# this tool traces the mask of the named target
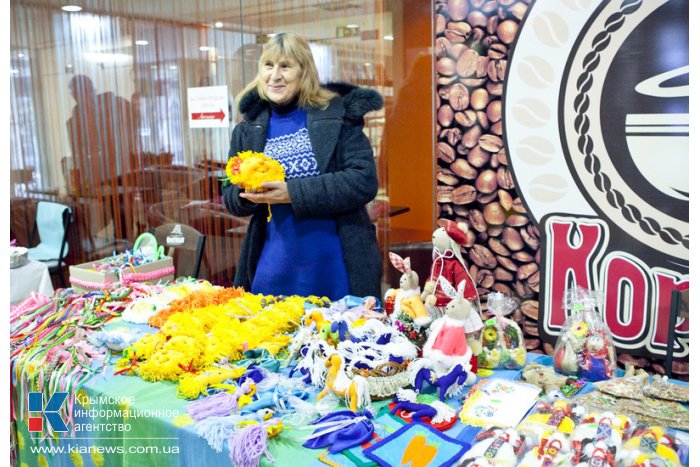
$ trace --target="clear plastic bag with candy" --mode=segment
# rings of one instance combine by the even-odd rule
[[[593,465],[604,467],[614,467],[616,464],[615,460],[621,449],[623,443],[630,437],[635,421],[621,414],[616,414],[610,411],[598,411],[594,409],[585,417],[579,421],[571,437],[573,454],[571,459],[573,465],[582,467]]]
[[[478,356],[478,367],[492,369],[499,368],[519,369],[524,367],[526,363],[526,351],[522,332],[518,324],[513,320],[505,317],[517,309],[517,303],[511,298],[500,292],[493,292],[488,295],[487,304],[487,313],[491,316],[485,321],[481,334],[482,351]]]
[[[658,426],[639,426],[632,434],[629,440],[625,442],[616,457],[616,465],[624,467],[645,466],[689,466],[689,440],[688,433]]]
[[[609,329],[595,309],[598,304],[602,302],[602,294],[578,286],[566,291],[564,299],[565,308],[573,312],[564,323],[554,351],[554,366],[557,371],[564,374],[581,377],[590,381],[598,381],[611,378],[616,368],[616,352],[612,336]]]

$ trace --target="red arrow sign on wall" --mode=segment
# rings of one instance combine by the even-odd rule
[[[225,114],[222,109],[217,112],[204,112],[192,113],[192,120],[213,120],[217,119],[221,121],[225,118]]]

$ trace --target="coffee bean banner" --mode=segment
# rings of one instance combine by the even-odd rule
[[[517,173],[512,169],[504,132],[504,93],[509,63],[519,30],[526,18],[527,11],[537,2],[526,0],[436,0],[434,20],[435,42],[437,166],[436,170],[439,217],[453,220],[468,226],[468,242],[463,248],[470,272],[477,284],[484,310],[487,293],[497,291],[513,296],[520,305],[513,315],[524,331],[526,348],[531,352],[553,354],[552,339],[544,339],[538,323],[541,307],[541,233],[515,183]],[[665,373],[660,358],[637,353],[633,356],[618,347],[619,365],[630,362],[651,372]],[[686,356],[673,362],[674,377],[687,381],[689,369]],[[537,55],[538,50],[531,50],[530,54]]]

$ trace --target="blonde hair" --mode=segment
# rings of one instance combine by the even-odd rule
[[[256,89],[259,97],[265,101],[269,101],[264,91],[264,83],[260,78],[260,73],[265,62],[270,60],[275,61],[282,57],[288,57],[294,59],[300,66],[302,73],[300,80],[300,89],[298,97],[298,106],[304,108],[319,108],[324,109],[328,106],[330,101],[336,94],[333,92],[321,87],[319,76],[309,44],[303,37],[295,33],[279,33],[274,36],[264,45],[262,53],[258,63],[258,72],[256,76],[236,97],[237,104],[251,90]]]

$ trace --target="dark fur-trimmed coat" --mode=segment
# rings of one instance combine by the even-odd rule
[[[378,188],[376,167],[370,142],[363,132],[364,116],[367,112],[381,109],[383,99],[376,91],[343,83],[326,84],[326,88],[337,93],[326,109],[308,109],[307,126],[312,147],[321,175],[314,177],[287,180],[293,213],[299,220],[316,216],[331,216],[335,219],[350,283],[350,294],[362,297],[370,295],[381,298],[380,284],[382,272],[382,264],[374,226],[370,221],[365,205],[375,198]],[[266,236],[267,205],[256,204],[239,197],[239,188],[233,184],[223,188],[223,199],[228,210],[236,216],[252,216],[241,250],[234,285],[250,290]],[[229,157],[235,156],[238,152],[249,150],[263,153],[270,115],[270,106],[253,90],[242,98],[238,106],[245,119],[233,129]]]

